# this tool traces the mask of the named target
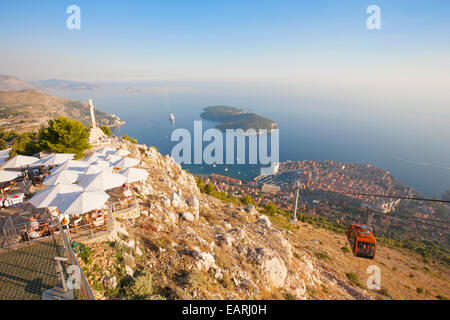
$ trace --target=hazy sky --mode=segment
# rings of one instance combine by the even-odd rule
[[[292,85],[326,86],[338,88],[352,86],[366,90],[382,87],[416,94],[418,88],[424,95],[449,102],[450,70],[450,1],[416,0],[381,0],[249,1],[191,1],[123,1],[1,0],[0,8],[0,74],[11,74],[30,80],[54,78],[84,81],[188,81],[275,82]],[[81,9],[81,30],[66,29],[67,6],[77,4]],[[366,29],[367,7],[374,4],[381,8],[381,30]]]

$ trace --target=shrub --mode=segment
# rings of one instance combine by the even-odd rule
[[[359,280],[356,274],[355,274],[351,272],[347,273],[346,274],[347,278],[355,285],[361,288],[363,288],[363,287],[359,281]]]
[[[154,293],[154,292],[152,284],[152,276],[149,272],[147,274],[137,277],[134,283],[129,290],[130,295],[137,299],[149,299]]]
[[[343,247],[341,247],[341,249],[344,254],[349,253],[351,252],[349,248],[345,246]]]
[[[389,292],[386,288],[383,288],[379,290],[378,293],[384,296],[389,297],[390,297],[390,293]]]
[[[111,136],[112,134],[112,133],[109,127],[105,125],[101,125],[100,127],[103,132],[108,136]]]
[[[83,152],[91,147],[89,143],[89,130],[79,121],[71,120],[64,117],[60,117],[56,119],[48,121],[48,127],[42,128],[39,132],[39,150],[58,153],[75,153],[75,159],[79,159],[83,156]]]
[[[315,255],[318,259],[325,260],[331,260],[331,258],[325,253],[320,252],[316,252]]]

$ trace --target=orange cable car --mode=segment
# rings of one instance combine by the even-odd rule
[[[373,234],[366,225],[358,224],[351,224],[348,229],[347,236],[353,255],[357,257],[365,258],[370,259],[374,259],[376,250],[376,240]]]

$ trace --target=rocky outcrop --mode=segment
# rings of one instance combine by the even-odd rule
[[[243,206],[239,204],[225,203],[217,199],[199,192],[195,179],[169,157],[160,155],[154,148],[146,148],[144,153],[137,151],[135,146],[129,145],[129,151],[136,150],[134,155],[142,160],[142,166],[150,172],[147,182],[135,186],[135,191],[138,195],[141,209],[140,214],[121,216],[122,222],[117,222],[115,235],[109,239],[124,247],[122,276],[139,277],[143,272],[156,273],[162,277],[164,285],[174,290],[182,291],[197,299],[268,299],[273,298],[272,294],[288,295],[297,299],[307,299],[312,297],[310,292],[320,292],[325,284],[334,295],[345,298],[354,297],[364,297],[360,289],[337,277],[333,279],[314,255],[305,251],[304,245],[297,241],[298,234],[285,229],[270,217],[259,213],[254,205]],[[114,288],[120,284],[119,279],[109,275],[103,277],[101,282],[105,288]],[[319,246],[319,243],[308,242],[309,246]],[[112,254],[104,259],[112,259],[116,255]]]

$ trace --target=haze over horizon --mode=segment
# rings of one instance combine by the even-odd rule
[[[12,74],[28,80],[63,79],[78,81],[157,81],[270,82],[294,85],[328,86],[374,88],[420,89],[417,95],[442,94],[442,99],[450,101],[450,94],[442,90],[450,85],[450,4],[446,1],[361,1],[357,2],[324,0],[311,3],[264,1],[252,2],[228,1],[224,3],[199,1],[194,3],[181,1],[141,3],[79,0],[75,1],[44,1],[1,2],[0,7],[0,30],[9,30],[1,33],[0,68],[3,74]],[[366,29],[367,6],[377,4],[381,9],[381,30]],[[81,10],[81,30],[66,29],[67,6],[77,4]]]

